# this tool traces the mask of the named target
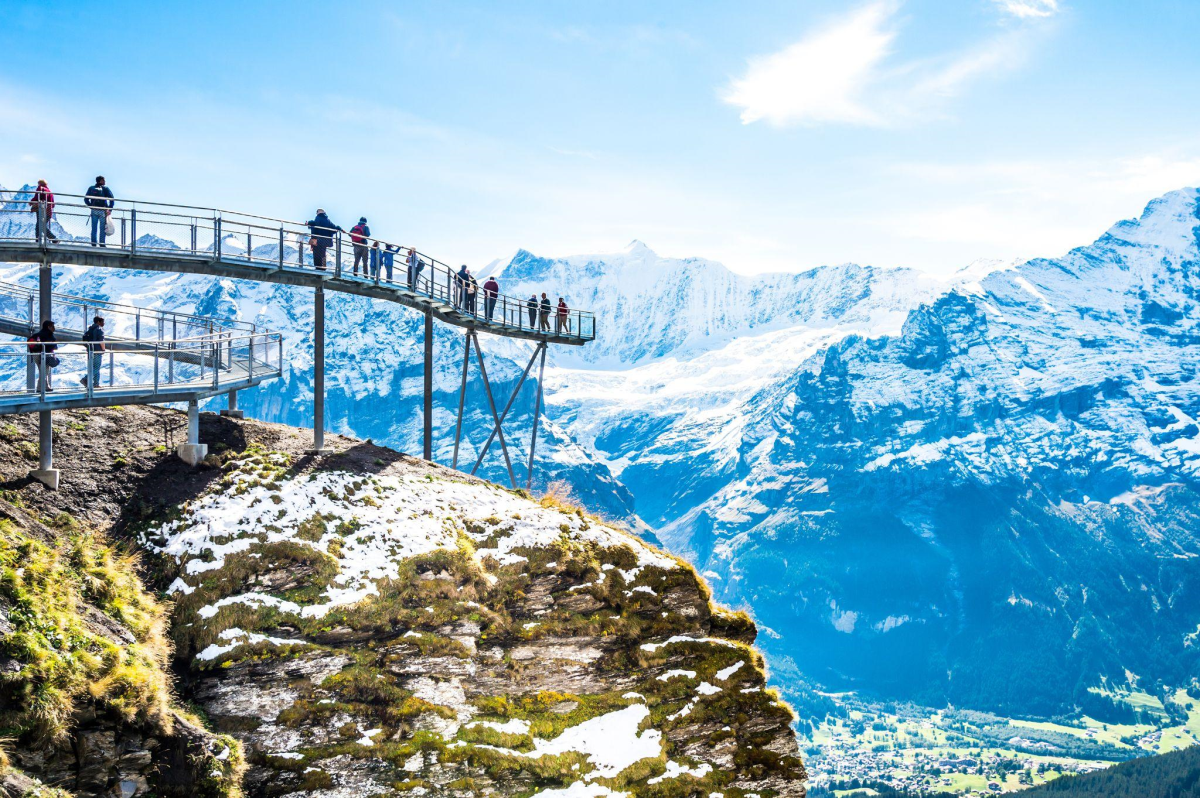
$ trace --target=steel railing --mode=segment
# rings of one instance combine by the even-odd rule
[[[100,314],[105,320],[106,337],[138,341],[158,341],[177,340],[218,333],[253,334],[258,330],[255,324],[237,321],[230,321],[171,311],[145,308],[55,292],[51,296],[50,319],[54,320],[60,332],[68,331],[82,334],[92,323],[93,318]],[[10,329],[25,328],[31,333],[40,328],[39,296],[37,287],[0,281],[0,323]]]
[[[35,223],[46,207],[38,204],[38,212],[31,212],[32,191],[0,191],[0,241],[13,239],[72,247],[92,247],[93,215],[101,226],[110,218],[115,233],[104,241],[105,246],[142,256],[191,256],[231,263],[245,263],[269,269],[321,271],[342,279],[392,287],[432,301],[472,326],[562,336],[587,342],[596,338],[596,320],[591,312],[569,309],[562,315],[553,304],[545,313],[539,303],[532,311],[527,300],[498,293],[489,298],[480,281],[472,285],[462,280],[455,269],[415,249],[368,237],[356,242],[345,230],[332,230],[316,238],[317,247],[312,246],[313,232],[303,223],[222,210],[118,198],[110,211],[96,210],[84,204],[82,195],[58,195],[48,224]],[[323,269],[313,259],[325,259]]]
[[[84,393],[89,399],[99,394],[137,390],[150,394],[191,392],[208,395],[283,376],[282,335],[269,332],[239,335],[227,332],[187,339],[96,344],[80,342],[58,343],[56,351],[46,352],[43,345],[24,342],[0,342],[0,375],[6,375],[0,383],[0,400],[35,395],[44,402],[49,395],[62,398]]]

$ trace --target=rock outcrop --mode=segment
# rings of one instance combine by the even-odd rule
[[[689,566],[559,499],[529,497],[359,441],[333,438],[336,454],[318,459],[305,454],[306,435],[290,428],[204,416],[201,433],[214,453],[199,470],[176,464],[157,437],[174,412],[131,408],[64,415],[58,450],[64,488],[57,495],[31,487],[21,491],[35,513],[72,512],[147,551],[148,579],[172,601],[171,628],[181,693],[201,711],[212,730],[240,740],[248,767],[243,787],[248,795],[288,795],[803,796],[803,775],[788,709],[767,685],[750,618],[712,607],[707,589]],[[86,469],[72,462],[72,450],[109,453]]]

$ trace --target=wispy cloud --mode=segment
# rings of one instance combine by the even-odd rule
[[[897,63],[892,57],[898,33],[899,0],[886,0],[861,7],[831,22],[778,53],[751,59],[744,75],[733,80],[720,96],[728,104],[741,108],[740,118],[745,125],[763,121],[774,126],[837,124],[887,126],[938,115],[947,100],[962,93],[975,81],[1008,73],[1025,62],[1034,22],[1001,31],[960,50]],[[1024,18],[1048,16],[1057,10],[1056,0],[994,0],[1008,13]]]
[[[1004,11],[1014,16],[1022,19],[1051,17],[1060,10],[1058,0],[993,0],[994,3]]]
[[[878,67],[889,53],[896,32],[885,29],[895,10],[893,3],[878,3],[861,9],[807,36],[779,53],[752,59],[745,75],[733,81],[724,95],[724,101],[742,109],[740,117],[744,125],[763,120],[778,126],[799,123],[831,123],[876,124],[881,120],[866,104],[863,94],[874,78]]]

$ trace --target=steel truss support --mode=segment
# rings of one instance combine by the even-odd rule
[[[474,330],[469,330],[465,336],[462,371],[452,467],[457,469],[461,446],[466,394],[472,349],[473,347],[493,423],[492,428],[470,471],[472,475],[476,474],[493,442],[498,439],[513,490],[517,488],[517,482],[503,425],[532,370],[534,363],[540,359],[540,368],[538,380],[538,392],[528,466],[527,490],[532,485],[532,469],[536,446],[537,432],[542,401],[542,384],[547,346],[545,342],[538,342],[521,376],[509,397],[502,412],[498,412],[493,392],[487,375],[486,366],[477,334]]]
[[[325,431],[324,406],[325,392],[324,388],[325,366],[325,326],[324,322],[325,298],[323,285],[318,285],[315,290],[314,301],[314,436],[312,452],[316,454],[324,454],[330,450],[325,447],[324,436]]]
[[[432,418],[433,410],[432,406],[433,374],[433,341],[434,335],[432,310],[427,308],[425,312],[424,335],[424,367],[423,420],[424,424],[423,435],[423,456],[426,461],[432,461]]]
[[[39,467],[29,475],[56,491],[59,484],[59,471],[53,467],[53,424],[51,411],[39,411]],[[41,329],[41,323],[52,319],[52,267],[45,255],[39,270],[39,309],[40,321],[37,326]],[[43,356],[40,378],[42,389],[48,389],[50,380],[49,369]],[[40,226],[43,230],[48,227],[48,220]]]

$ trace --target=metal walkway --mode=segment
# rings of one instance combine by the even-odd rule
[[[470,472],[477,471],[493,441],[498,441],[513,488],[518,486],[503,425],[536,361],[539,371],[525,486],[530,489],[540,416],[546,348],[551,344],[582,346],[596,338],[596,319],[591,313],[532,298],[516,298],[492,291],[414,248],[331,229],[313,231],[305,224],[218,209],[116,199],[108,212],[114,232],[102,242],[92,239],[104,227],[105,213],[88,207],[80,195],[58,195],[50,216],[45,205],[31,204],[32,191],[0,191],[0,261],[40,263],[36,313],[32,289],[0,283],[0,332],[27,335],[34,320],[64,318],[60,340],[77,340],[96,309],[134,322],[109,332],[108,379],[60,393],[33,383],[38,364],[22,343],[0,346],[0,358],[25,358],[28,383],[24,391],[0,391],[0,413],[40,411],[46,431],[51,409],[109,404],[189,401],[189,419],[195,418],[196,400],[227,392],[234,411],[238,390],[282,374],[281,337],[244,325],[53,294],[51,264],[190,273],[314,288],[314,452],[324,452],[324,310],[326,289],[398,303],[424,313],[424,459],[432,460],[432,352],[434,319],[467,330],[452,463],[458,465],[472,347],[494,425]],[[479,342],[479,331],[534,342],[534,351],[503,411],[498,413]],[[138,384],[114,384],[114,357],[136,355],[153,361],[152,380],[143,372]],[[60,359],[72,358],[80,375],[96,365],[85,346],[60,348]],[[49,449],[48,431],[42,449]]]

